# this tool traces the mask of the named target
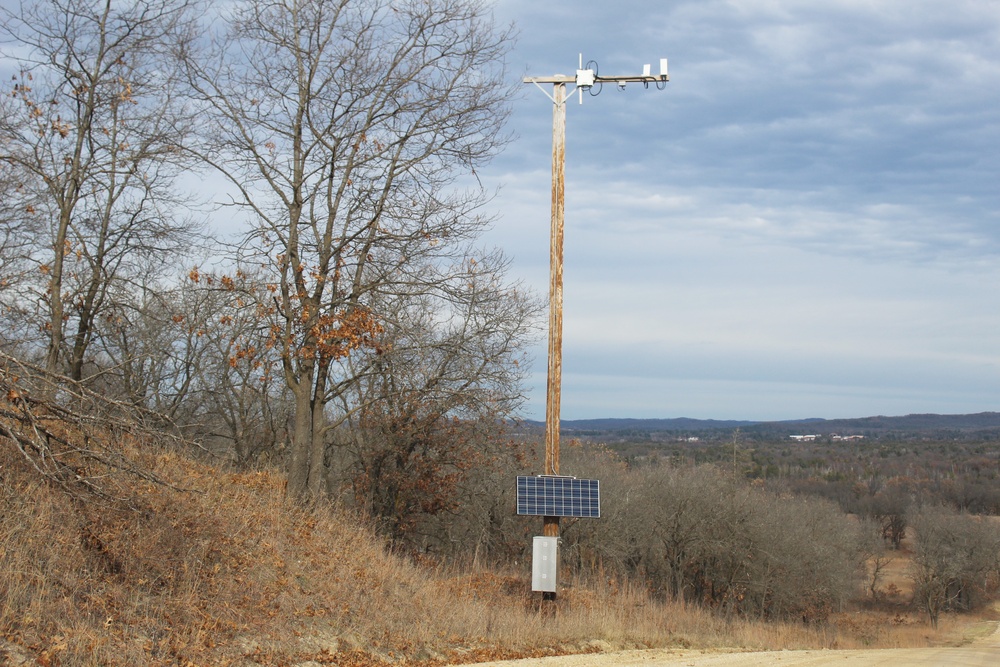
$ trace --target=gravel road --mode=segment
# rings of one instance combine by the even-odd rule
[[[687,666],[696,667],[828,667],[1000,667],[1000,625],[993,634],[970,645],[958,648],[891,649],[871,650],[820,650],[745,652],[705,652],[690,650],[654,650],[568,656],[503,662],[485,663],[476,667],[660,667]]]

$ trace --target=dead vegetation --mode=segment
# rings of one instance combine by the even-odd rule
[[[0,352],[0,434],[39,476],[81,502],[92,500],[109,504],[129,503],[125,489],[116,487],[121,476],[138,478],[158,485],[171,486],[168,482],[154,474],[148,466],[133,459],[130,452],[138,441],[179,441],[170,435],[163,417],[136,406],[112,399],[65,378],[54,377],[34,365]]]
[[[402,662],[431,665],[566,653],[667,646],[768,648],[909,646],[944,640],[956,631],[948,616],[935,633],[909,613],[838,613],[819,626],[727,619],[697,606],[653,601],[643,588],[607,576],[569,582],[556,607],[545,609],[528,589],[526,573],[419,563],[390,554],[363,519],[325,505],[305,507],[286,500],[283,476],[268,470],[232,472],[193,456],[135,410],[94,393],[46,385],[36,370],[6,358],[0,374],[0,555],[0,652],[10,664],[71,665],[387,665]]]

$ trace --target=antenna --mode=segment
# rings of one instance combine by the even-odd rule
[[[584,69],[582,57],[582,52],[579,56],[579,68],[577,69],[575,83],[577,87],[579,102],[582,106],[583,100],[583,91],[592,89],[595,81],[596,73],[594,69]]]
[[[602,90],[604,82],[614,82],[620,90],[624,91],[628,83],[636,82],[641,83],[647,89],[652,82],[658,90],[664,90],[669,79],[667,58],[660,58],[660,74],[653,74],[651,64],[643,65],[642,74],[636,75],[614,75],[608,76],[600,75],[598,63],[591,59],[584,67],[582,54],[580,52],[575,76],[557,75],[546,77],[527,77],[523,78],[523,83],[535,83],[557,106],[563,102],[557,102],[554,96],[550,95],[540,86],[544,83],[550,83],[556,86],[574,84],[578,93],[579,104],[583,104],[583,91],[588,91],[591,96],[598,96]]]

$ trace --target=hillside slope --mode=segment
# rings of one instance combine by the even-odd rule
[[[628,648],[731,645],[766,648],[907,644],[926,641],[927,629],[915,621],[901,624],[872,616],[862,624],[851,613],[825,627],[731,620],[687,605],[658,601],[629,582],[602,577],[591,582],[564,580],[557,605],[539,608],[539,597],[529,591],[526,566],[518,565],[514,575],[477,566],[456,570],[426,558],[418,563],[390,553],[361,518],[326,504],[306,508],[285,499],[283,476],[270,470],[231,471],[141,420],[149,418],[88,392],[25,385],[23,377],[0,367],[0,662],[16,665],[334,665],[359,667],[398,664],[431,665]],[[917,635],[905,634],[911,623]]]

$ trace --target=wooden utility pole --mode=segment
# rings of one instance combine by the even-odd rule
[[[566,84],[576,82],[576,77],[557,75],[552,77],[526,78],[524,82],[553,84],[553,93],[550,98],[553,102],[552,180],[551,193],[550,264],[548,354],[544,471],[546,475],[559,475],[561,382],[562,366],[563,296],[563,249],[565,194],[565,150]],[[543,516],[543,536],[558,538],[560,534],[559,516]],[[556,600],[556,592],[543,592],[543,600]]]
[[[535,84],[544,91],[540,84],[553,84],[553,94],[548,96],[553,103],[553,127],[549,309],[548,362],[545,447],[545,474],[559,474],[559,452],[561,393],[563,309],[563,250],[565,190],[566,84],[574,84],[579,91],[590,90],[606,82],[615,83],[621,90],[630,82],[642,83],[647,87],[651,82],[661,89],[668,80],[666,59],[660,60],[660,74],[652,75],[648,64],[641,75],[599,76],[595,69],[583,69],[582,58],[579,69],[574,76],[562,75],[523,78],[523,82]]]
[[[550,475],[559,474],[559,448],[562,356],[563,302],[563,251],[565,190],[566,84],[576,82],[576,77],[557,75],[549,77],[533,77],[523,79],[527,83],[553,83],[553,93],[550,97],[553,103],[552,181],[551,198],[550,261],[548,363],[547,387],[544,474]]]
[[[546,475],[559,475],[563,313],[563,250],[565,195],[565,160],[566,84],[576,82],[576,77],[557,75],[550,77],[525,78],[524,82],[553,84],[553,119],[550,260],[548,356],[544,471]],[[549,537],[559,537],[559,517],[547,517],[543,518],[543,535]]]
[[[546,417],[545,462],[545,474],[559,474],[561,381],[562,363],[563,299],[563,250],[565,195],[565,122],[566,118],[565,97],[566,83],[559,83],[554,86],[552,167],[550,262],[550,293]]]
[[[559,473],[560,445],[560,417],[561,395],[563,315],[563,251],[565,192],[565,152],[566,82],[559,82],[554,84],[551,215],[550,262],[550,295],[546,416],[545,451],[545,474],[554,475]],[[559,517],[543,517],[543,535],[549,537],[560,537]]]
[[[559,475],[563,315],[563,252],[565,189],[566,84],[574,84],[581,93],[605,82],[615,82],[622,90],[627,82],[655,83],[659,88],[667,81],[666,60],[661,60],[661,73],[655,76],[650,74],[650,66],[646,65],[642,76],[599,77],[594,69],[583,69],[582,56],[580,68],[574,76],[558,75],[546,77],[525,77],[523,83],[552,84],[553,120],[551,217],[548,357],[544,475]],[[543,516],[543,536],[559,538],[560,529],[558,516]],[[555,592],[545,592],[542,599],[555,600]]]

